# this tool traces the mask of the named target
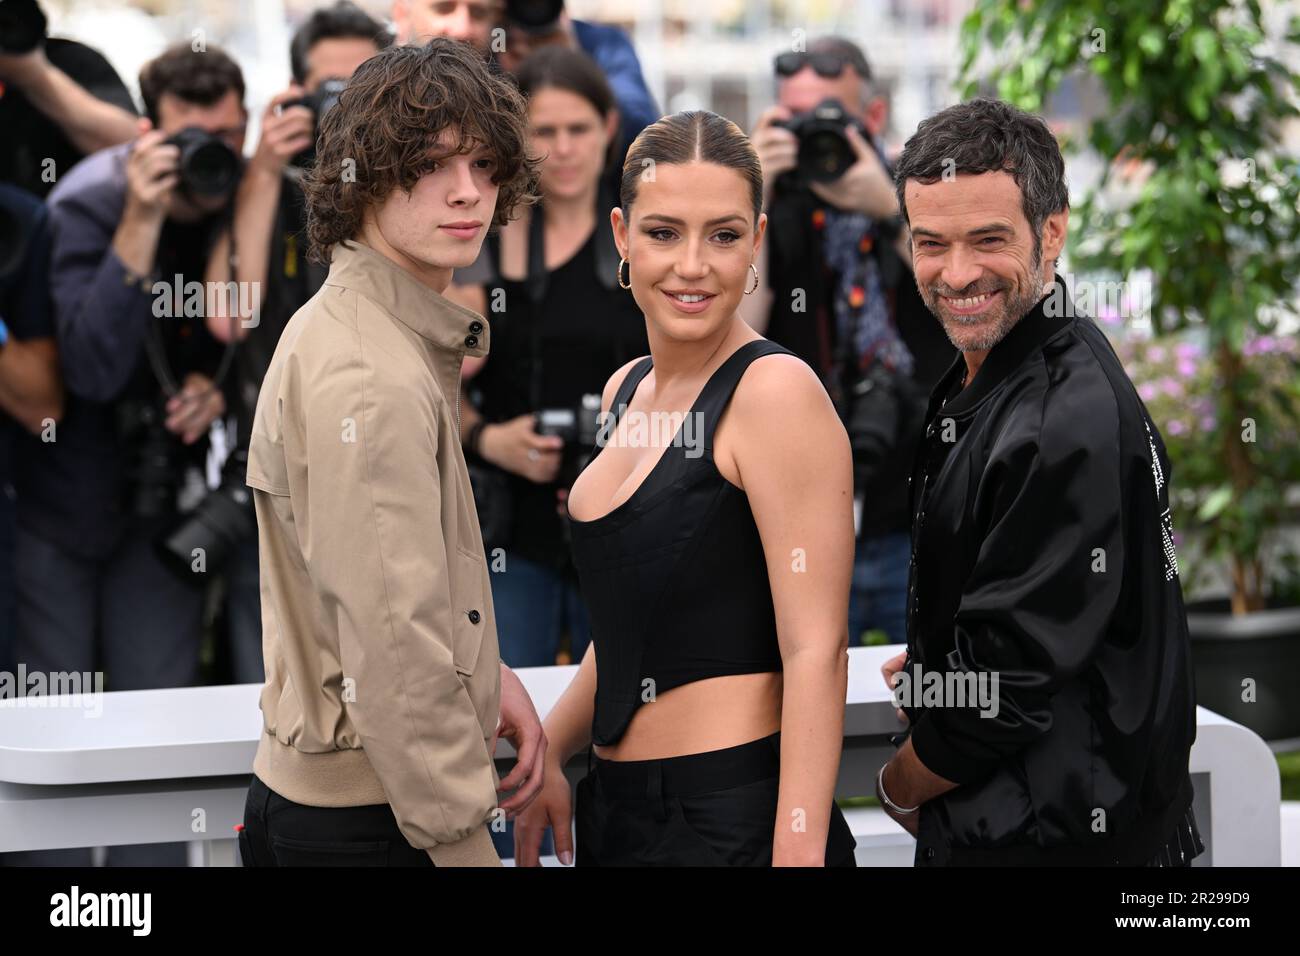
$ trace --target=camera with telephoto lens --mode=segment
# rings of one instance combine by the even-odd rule
[[[256,518],[251,494],[245,484],[247,449],[232,450],[223,466],[219,487],[205,494],[195,508],[187,513],[179,513],[180,482],[187,466],[186,451],[179,438],[165,427],[166,411],[162,402],[127,398],[116,405],[119,442],[127,453],[125,510],[136,517],[163,521],[165,530],[154,539],[153,548],[161,563],[185,582],[200,586],[206,577],[194,573],[193,561],[201,549],[206,573],[220,571],[240,542],[255,532]]]
[[[187,127],[170,137],[166,142],[179,148],[178,174],[182,188],[193,195],[210,197],[229,195],[237,183],[241,172],[239,156],[222,139],[198,127]]]
[[[188,581],[196,583],[202,579],[194,574],[195,555],[203,554],[205,572],[212,573],[222,569],[241,543],[256,532],[255,509],[251,493],[245,482],[247,467],[247,448],[238,448],[230,452],[222,468],[220,484],[206,495],[195,509],[154,542],[155,552],[163,564]]]
[[[0,52],[13,55],[27,54],[44,44],[48,21],[36,0],[0,0]]]
[[[834,98],[827,98],[808,112],[795,115],[788,121],[777,121],[772,124],[789,130],[798,138],[798,158],[795,173],[797,178],[806,182],[831,182],[842,176],[857,160],[857,155],[846,133],[846,128],[852,124],[869,144],[873,141],[865,126],[845,110],[841,102]]]
[[[313,142],[291,160],[293,165],[304,169],[314,164],[316,153],[316,142],[319,136],[320,123],[327,112],[335,106],[347,83],[347,79],[332,77],[322,81],[316,90],[301,97],[282,104],[281,110],[294,106],[304,106],[313,112],[314,120],[311,137]]]
[[[567,407],[543,409],[535,413],[535,431],[541,436],[560,436],[564,442],[561,467],[556,479],[564,487],[570,487],[577,476],[589,461],[596,446],[600,430],[600,417],[601,395],[597,393],[584,394],[576,407]]]
[[[527,32],[542,35],[550,33],[556,29],[564,7],[563,0],[507,0],[505,7],[505,15],[507,20],[517,25]]]

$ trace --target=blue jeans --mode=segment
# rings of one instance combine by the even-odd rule
[[[577,585],[557,570],[519,557],[507,555],[505,569],[491,573],[492,595],[502,662],[512,668],[554,665],[566,627],[571,637],[573,663],[579,663],[590,641],[590,625],[585,603]]]
[[[573,663],[579,663],[590,642],[589,616],[579,588],[560,572],[535,562],[507,554],[505,569],[491,573],[492,594],[502,662],[512,668],[554,665],[566,627],[570,635]],[[498,854],[504,859],[514,858],[513,821],[507,821],[504,831],[490,831]],[[554,853],[552,836],[549,830],[543,837],[539,850],[541,856]]]
[[[859,539],[856,546],[849,607],[850,646],[861,645],[864,632],[875,629],[885,632],[888,643],[902,644],[906,642],[906,617],[908,572],[910,561],[910,535],[904,531],[890,534]]]

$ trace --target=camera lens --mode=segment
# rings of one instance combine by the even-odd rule
[[[239,160],[235,152],[220,139],[197,127],[190,127],[176,134],[168,141],[180,148],[179,173],[182,185],[191,193],[210,196],[223,195],[231,192],[239,176]]]
[[[813,181],[828,182],[839,178],[854,163],[854,153],[850,144],[842,131],[837,129],[821,129],[812,133],[800,143],[799,163],[805,175]]]
[[[40,46],[45,38],[47,23],[45,16],[36,0],[0,0],[0,51],[9,54],[25,54]]]

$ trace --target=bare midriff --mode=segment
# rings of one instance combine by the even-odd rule
[[[593,745],[593,753],[602,759],[622,761],[666,758],[728,748],[768,736],[779,731],[781,722],[783,675],[779,672],[721,676],[699,680],[671,689],[640,705],[619,742],[609,746]]]

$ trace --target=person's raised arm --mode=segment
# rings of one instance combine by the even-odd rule
[[[239,315],[232,324],[229,306],[234,302],[263,302],[273,233],[283,188],[299,188],[284,182],[285,167],[289,160],[311,144],[314,118],[310,109],[300,105],[281,109],[286,102],[302,96],[302,88],[294,85],[273,98],[263,115],[258,147],[245,168],[234,199],[233,230],[236,263],[233,278],[243,288],[256,290],[250,298],[241,295],[217,297],[219,305],[206,319],[209,330],[220,342],[241,341],[260,317]],[[232,280],[230,264],[231,231],[223,231],[214,245],[205,275],[209,282],[226,283]]]
[[[24,54],[0,54],[0,79],[21,89],[31,104],[60,128],[77,150],[85,154],[128,141],[136,135],[137,116],[117,105],[98,98],[49,61],[40,47]]]
[[[139,137],[127,160],[127,194],[122,211],[98,196],[82,191],[61,194],[57,189],[48,203],[52,238],[50,287],[65,385],[69,391],[95,401],[109,401],[119,393],[129,377],[142,350],[154,299],[150,276],[153,271],[168,193],[175,183],[176,147],[163,143],[163,134],[154,130]]]
[[[823,386],[805,363],[789,354],[755,359],[741,380],[723,419],[728,429],[728,442],[761,537],[771,588],[784,673],[779,796],[774,833],[773,865],[823,865],[841,751],[847,686],[848,604],[854,550],[852,465],[848,437]]]

